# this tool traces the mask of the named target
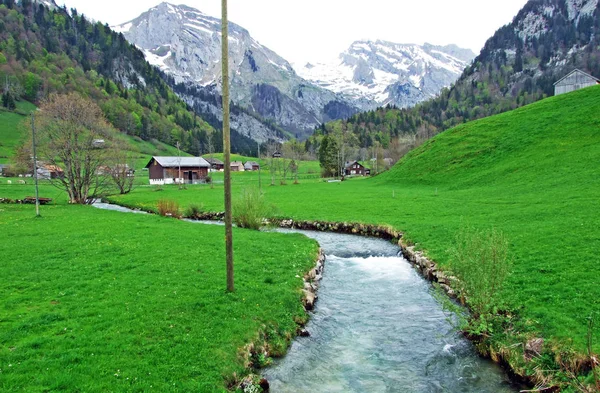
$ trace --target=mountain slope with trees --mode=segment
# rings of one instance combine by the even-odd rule
[[[146,61],[142,52],[126,41],[122,34],[114,32],[106,25],[91,21],[72,8],[69,13],[65,7],[52,7],[26,0],[17,3],[13,0],[2,0],[0,7],[0,71],[2,103],[11,110],[13,101],[25,100],[36,103],[54,93],[78,92],[89,97],[101,107],[105,117],[114,127],[124,133],[145,140],[156,140],[173,145],[179,143],[184,151],[195,154],[207,151],[208,135],[213,134],[214,148],[219,150],[222,140],[218,122],[207,123],[173,92],[165,75]],[[233,131],[232,136],[234,151],[245,152],[255,148],[255,142]]]
[[[444,130],[465,122],[508,111],[554,94],[553,84],[573,69],[578,68],[600,78],[600,6],[598,0],[530,0],[509,24],[501,28],[488,40],[480,53],[453,86],[443,90],[437,98],[425,102],[410,109],[400,109],[390,106],[355,115],[347,120],[328,123],[308,144],[312,146],[319,145],[321,136],[342,131],[352,133],[356,148],[368,148],[379,144],[385,149],[394,148],[393,141],[399,141],[400,151],[404,151]]]

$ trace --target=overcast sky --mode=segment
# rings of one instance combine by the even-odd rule
[[[485,42],[497,29],[511,21],[528,0],[301,0],[297,1],[283,0],[229,0],[229,20],[247,29],[254,38],[289,61],[300,64],[310,61],[328,60],[335,57],[350,46],[353,41],[361,39],[380,39],[398,43],[412,43],[421,44],[425,42],[438,45],[455,44],[464,48],[469,48],[478,54]],[[162,1],[158,0],[56,0],[57,4],[73,8],[91,18],[114,25],[129,21]],[[220,0],[172,0],[171,4],[186,4],[212,16],[221,17]]]

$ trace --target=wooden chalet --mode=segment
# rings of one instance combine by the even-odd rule
[[[151,185],[178,184],[192,184],[205,183],[210,165],[203,157],[160,157],[154,156],[145,167],[149,170],[149,180]]]
[[[357,161],[348,161],[350,162],[346,162],[344,169],[344,175],[347,176],[366,176],[370,175],[370,169],[369,169],[365,167]]]
[[[230,167],[232,172],[241,172],[245,171],[245,169],[243,163],[240,161],[233,161],[232,163],[231,161]]]
[[[596,85],[600,83],[600,79],[594,77],[578,69],[575,69],[554,84],[555,88],[555,96],[558,95],[567,93],[587,87]]]
[[[257,171],[260,169],[260,165],[257,162],[253,161],[247,161],[244,165],[245,172],[246,171]]]
[[[206,161],[210,164],[212,170],[217,171],[223,171],[224,169],[224,162],[216,158],[204,157]]]

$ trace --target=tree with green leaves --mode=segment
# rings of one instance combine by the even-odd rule
[[[335,176],[339,174],[339,158],[338,160],[339,152],[338,144],[336,138],[329,135],[326,135],[322,138],[318,153],[318,158],[320,163],[322,175],[324,177],[331,177]]]

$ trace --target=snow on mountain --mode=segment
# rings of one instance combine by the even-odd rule
[[[476,55],[472,52],[452,45],[444,47],[431,45],[398,44],[379,40],[377,41],[355,41],[349,49],[330,62],[310,64],[297,68],[298,74],[320,86],[341,94],[347,98],[360,102],[362,107],[366,109],[381,105],[392,104],[402,107],[411,106],[419,102],[437,95],[442,88],[450,85],[459,77],[463,70]]]
[[[321,122],[352,115],[357,110],[341,97],[330,91],[314,85],[298,76],[289,62],[255,40],[245,28],[230,22],[229,29],[231,84],[231,97],[234,102],[248,108],[261,116],[272,120],[291,133],[301,136],[311,133]],[[148,61],[174,77],[177,82],[189,83],[220,90],[221,70],[221,21],[189,6],[162,3],[129,22],[113,27],[144,52]]]

